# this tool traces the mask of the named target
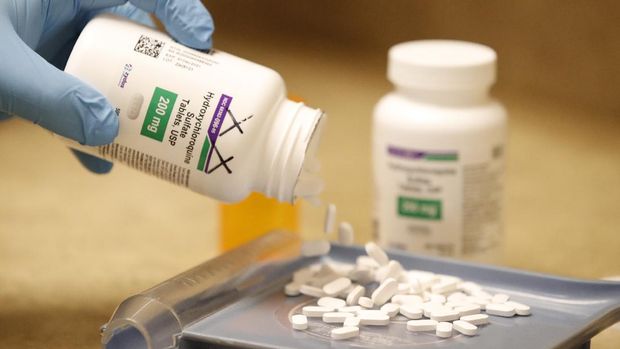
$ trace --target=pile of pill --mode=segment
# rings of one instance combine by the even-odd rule
[[[297,330],[308,329],[308,318],[320,318],[325,323],[342,325],[331,330],[331,337],[336,340],[352,338],[359,335],[361,326],[388,326],[393,318],[407,319],[406,329],[413,332],[433,331],[437,337],[450,338],[455,331],[467,336],[475,336],[478,332],[478,326],[489,324],[489,315],[507,317],[530,315],[530,306],[513,301],[505,294],[491,294],[475,283],[450,275],[445,275],[419,270],[406,270],[397,260],[390,260],[387,254],[376,243],[370,242],[365,245],[367,255],[358,256],[355,264],[351,264],[327,260],[296,271],[291,282],[285,285],[284,291],[287,296],[304,295],[317,298],[317,304],[302,307],[302,313],[291,316],[292,327]],[[304,243],[306,255],[328,254],[330,247],[328,240],[317,240]],[[352,230],[348,224],[340,225],[346,243],[352,243]],[[326,223],[326,231],[331,228]],[[328,211],[328,217],[334,215]]]

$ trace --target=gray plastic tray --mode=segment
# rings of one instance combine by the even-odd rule
[[[270,282],[255,293],[219,310],[183,329],[180,347],[187,349],[210,348],[342,348],[357,347],[380,348],[428,347],[439,348],[572,348],[586,346],[592,336],[620,320],[620,282],[585,281],[437,258],[423,257],[402,252],[390,252],[390,258],[398,260],[405,268],[426,270],[438,273],[455,275],[479,283],[492,292],[502,292],[511,295],[512,299],[531,305],[532,316],[508,318],[491,317],[490,324],[481,328],[478,335],[471,337],[456,335],[447,339],[441,339],[429,333],[412,333],[406,330],[404,319],[397,319],[387,328],[362,327],[359,338],[342,341],[329,340],[329,330],[334,327],[313,319],[307,331],[295,331],[291,329],[288,318],[291,313],[298,312],[300,307],[313,300],[305,296],[287,297],[283,295],[282,288],[294,270],[305,264],[316,262],[316,258],[301,258],[273,269]],[[356,257],[365,253],[361,247],[345,247],[334,245],[328,257],[337,261],[354,262]]]

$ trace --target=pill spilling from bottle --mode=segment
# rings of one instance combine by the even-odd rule
[[[373,242],[365,244],[366,255],[359,256],[355,263],[344,263],[327,259],[296,271],[291,282],[286,285],[284,291],[287,296],[305,295],[316,298],[316,305],[307,305],[301,308],[301,314],[293,314],[290,320],[293,328],[297,330],[306,330],[302,324],[312,318],[332,325],[331,338],[336,341],[354,338],[362,334],[365,326],[387,326],[401,324],[405,321],[408,331],[433,333],[439,338],[449,338],[456,334],[467,336],[478,336],[480,327],[490,324],[489,316],[508,317],[531,315],[530,306],[512,300],[508,294],[503,293],[491,294],[480,285],[453,275],[444,275],[422,270],[407,270],[398,261],[390,259],[383,249]],[[327,227],[334,225],[334,208],[327,211]],[[352,241],[351,234],[347,234],[346,243]],[[316,251],[307,255],[317,256]],[[290,290],[302,290],[297,293]]]

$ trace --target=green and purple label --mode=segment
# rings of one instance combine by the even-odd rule
[[[458,161],[458,153],[455,151],[431,151],[415,149],[410,149],[389,145],[387,151],[390,156],[398,157],[413,160],[441,161]]]
[[[201,151],[198,164],[197,169],[202,171],[208,174],[209,165],[214,151],[216,151],[216,144],[220,131],[229,108],[232,101],[232,97],[227,95],[222,94],[217,105],[210,123]]]

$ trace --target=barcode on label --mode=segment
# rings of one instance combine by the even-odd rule
[[[134,48],[134,51],[156,58],[158,57],[161,51],[165,44],[163,41],[157,40],[147,36],[142,35]]]

